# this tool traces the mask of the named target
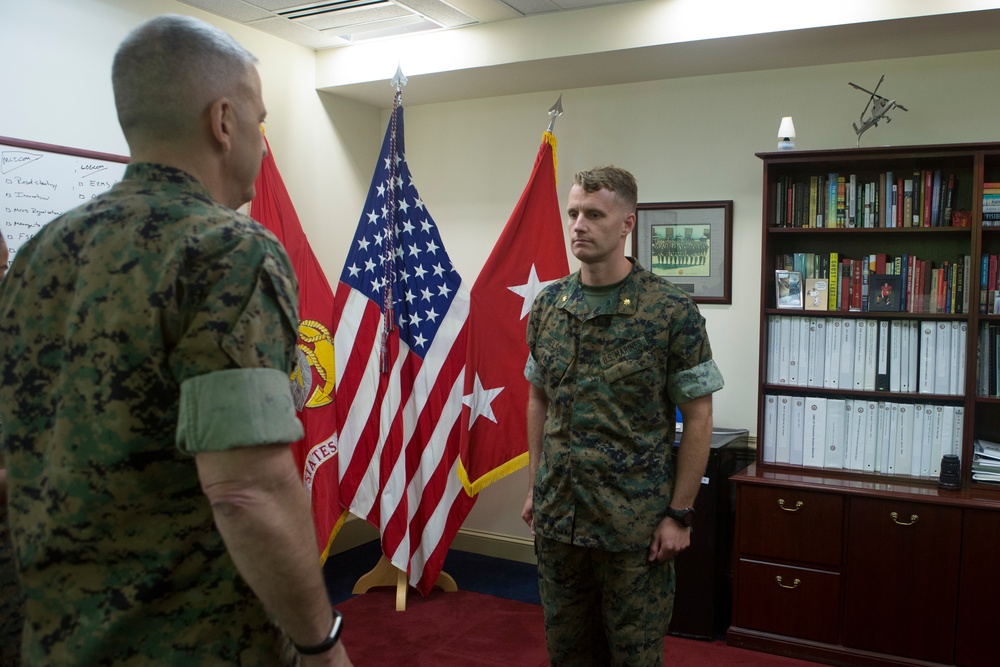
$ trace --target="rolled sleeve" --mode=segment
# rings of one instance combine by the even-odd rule
[[[527,361],[525,366],[524,373],[525,378],[533,385],[539,387],[544,386],[544,378],[540,369],[533,356],[529,353]]]
[[[290,443],[303,438],[303,429],[296,415],[287,374],[277,369],[261,368],[244,368],[223,370],[186,379],[181,385],[180,408],[176,438],[177,449],[189,454],[226,450],[237,447]]]
[[[667,389],[670,400],[675,404],[681,404],[700,397],[716,392],[724,386],[724,381],[721,373],[714,361],[710,359],[694,367],[674,374],[669,377]]]

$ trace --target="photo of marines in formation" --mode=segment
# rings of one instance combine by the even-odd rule
[[[671,225],[653,225],[651,247],[652,255],[651,270],[658,275],[670,276],[675,275],[698,276],[710,276],[709,264],[711,241],[711,226],[706,224],[677,226]]]

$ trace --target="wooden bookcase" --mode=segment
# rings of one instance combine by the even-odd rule
[[[733,621],[728,633],[729,644],[836,665],[958,665],[974,667],[996,664],[992,621],[1000,591],[1000,578],[990,576],[990,566],[1000,562],[1000,485],[973,481],[973,444],[977,438],[1000,442],[1000,398],[990,396],[998,380],[981,361],[980,346],[998,348],[990,328],[1000,329],[1000,313],[994,314],[979,283],[982,258],[1000,254],[1000,227],[984,225],[984,183],[1000,182],[1000,144],[988,143],[758,153],[763,163],[763,220],[757,442],[756,463],[735,477],[736,513]],[[957,263],[963,268],[938,273],[960,281],[968,299],[954,298],[950,312],[938,312],[936,299],[916,299],[906,312],[867,309],[867,302],[844,300],[849,310],[811,310],[778,307],[776,269],[821,267],[834,251],[839,259],[916,257],[927,262],[920,274]],[[781,327],[786,323],[805,336],[811,322],[891,331],[886,356],[891,359],[895,332],[947,326],[961,332],[955,345],[935,349],[933,360],[920,355],[932,349],[921,334],[900,334],[895,382],[869,376],[873,357],[853,348],[856,374],[838,366],[838,380],[857,381],[847,386],[830,386],[826,344],[793,342]],[[886,226],[893,183],[909,178],[923,182],[929,173],[933,203],[934,173],[946,184],[954,174],[950,212],[942,204],[930,225]],[[845,226],[815,226],[823,200],[810,204],[812,192],[829,192],[831,174],[870,183],[879,208],[868,227],[851,227],[846,209],[842,215]],[[824,425],[795,405],[796,398],[811,409],[867,407],[887,430],[867,430],[867,417],[838,417],[829,443]],[[960,488],[946,491],[937,484],[941,454],[954,452],[961,458]],[[915,406],[930,407],[947,417],[912,418]],[[789,399],[782,413],[770,412],[769,398]],[[812,433],[821,432],[822,453],[817,454]],[[898,418],[880,404],[897,406]],[[793,360],[807,368],[789,370]],[[925,450],[934,455],[926,469]],[[889,186],[878,184],[890,173]],[[940,371],[926,375],[932,363]]]

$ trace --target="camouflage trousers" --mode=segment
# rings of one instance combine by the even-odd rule
[[[551,667],[661,667],[664,656],[664,637],[671,618],[675,589],[674,560],[652,564],[647,561],[647,551],[611,552],[557,542],[535,535],[535,549],[538,562],[539,588],[544,614],[546,643]]]
[[[21,630],[24,618],[24,603],[14,556],[13,546],[11,542],[6,510],[0,508],[0,667],[6,667],[20,664]]]

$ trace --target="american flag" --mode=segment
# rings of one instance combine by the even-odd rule
[[[336,405],[340,442],[340,503],[380,529],[383,555],[394,565],[407,573],[410,584],[426,596],[436,582],[451,542],[476,500],[465,492],[457,474],[469,304],[469,293],[445,252],[438,230],[413,184],[404,151],[403,110],[398,91],[365,206],[335,294]]]

